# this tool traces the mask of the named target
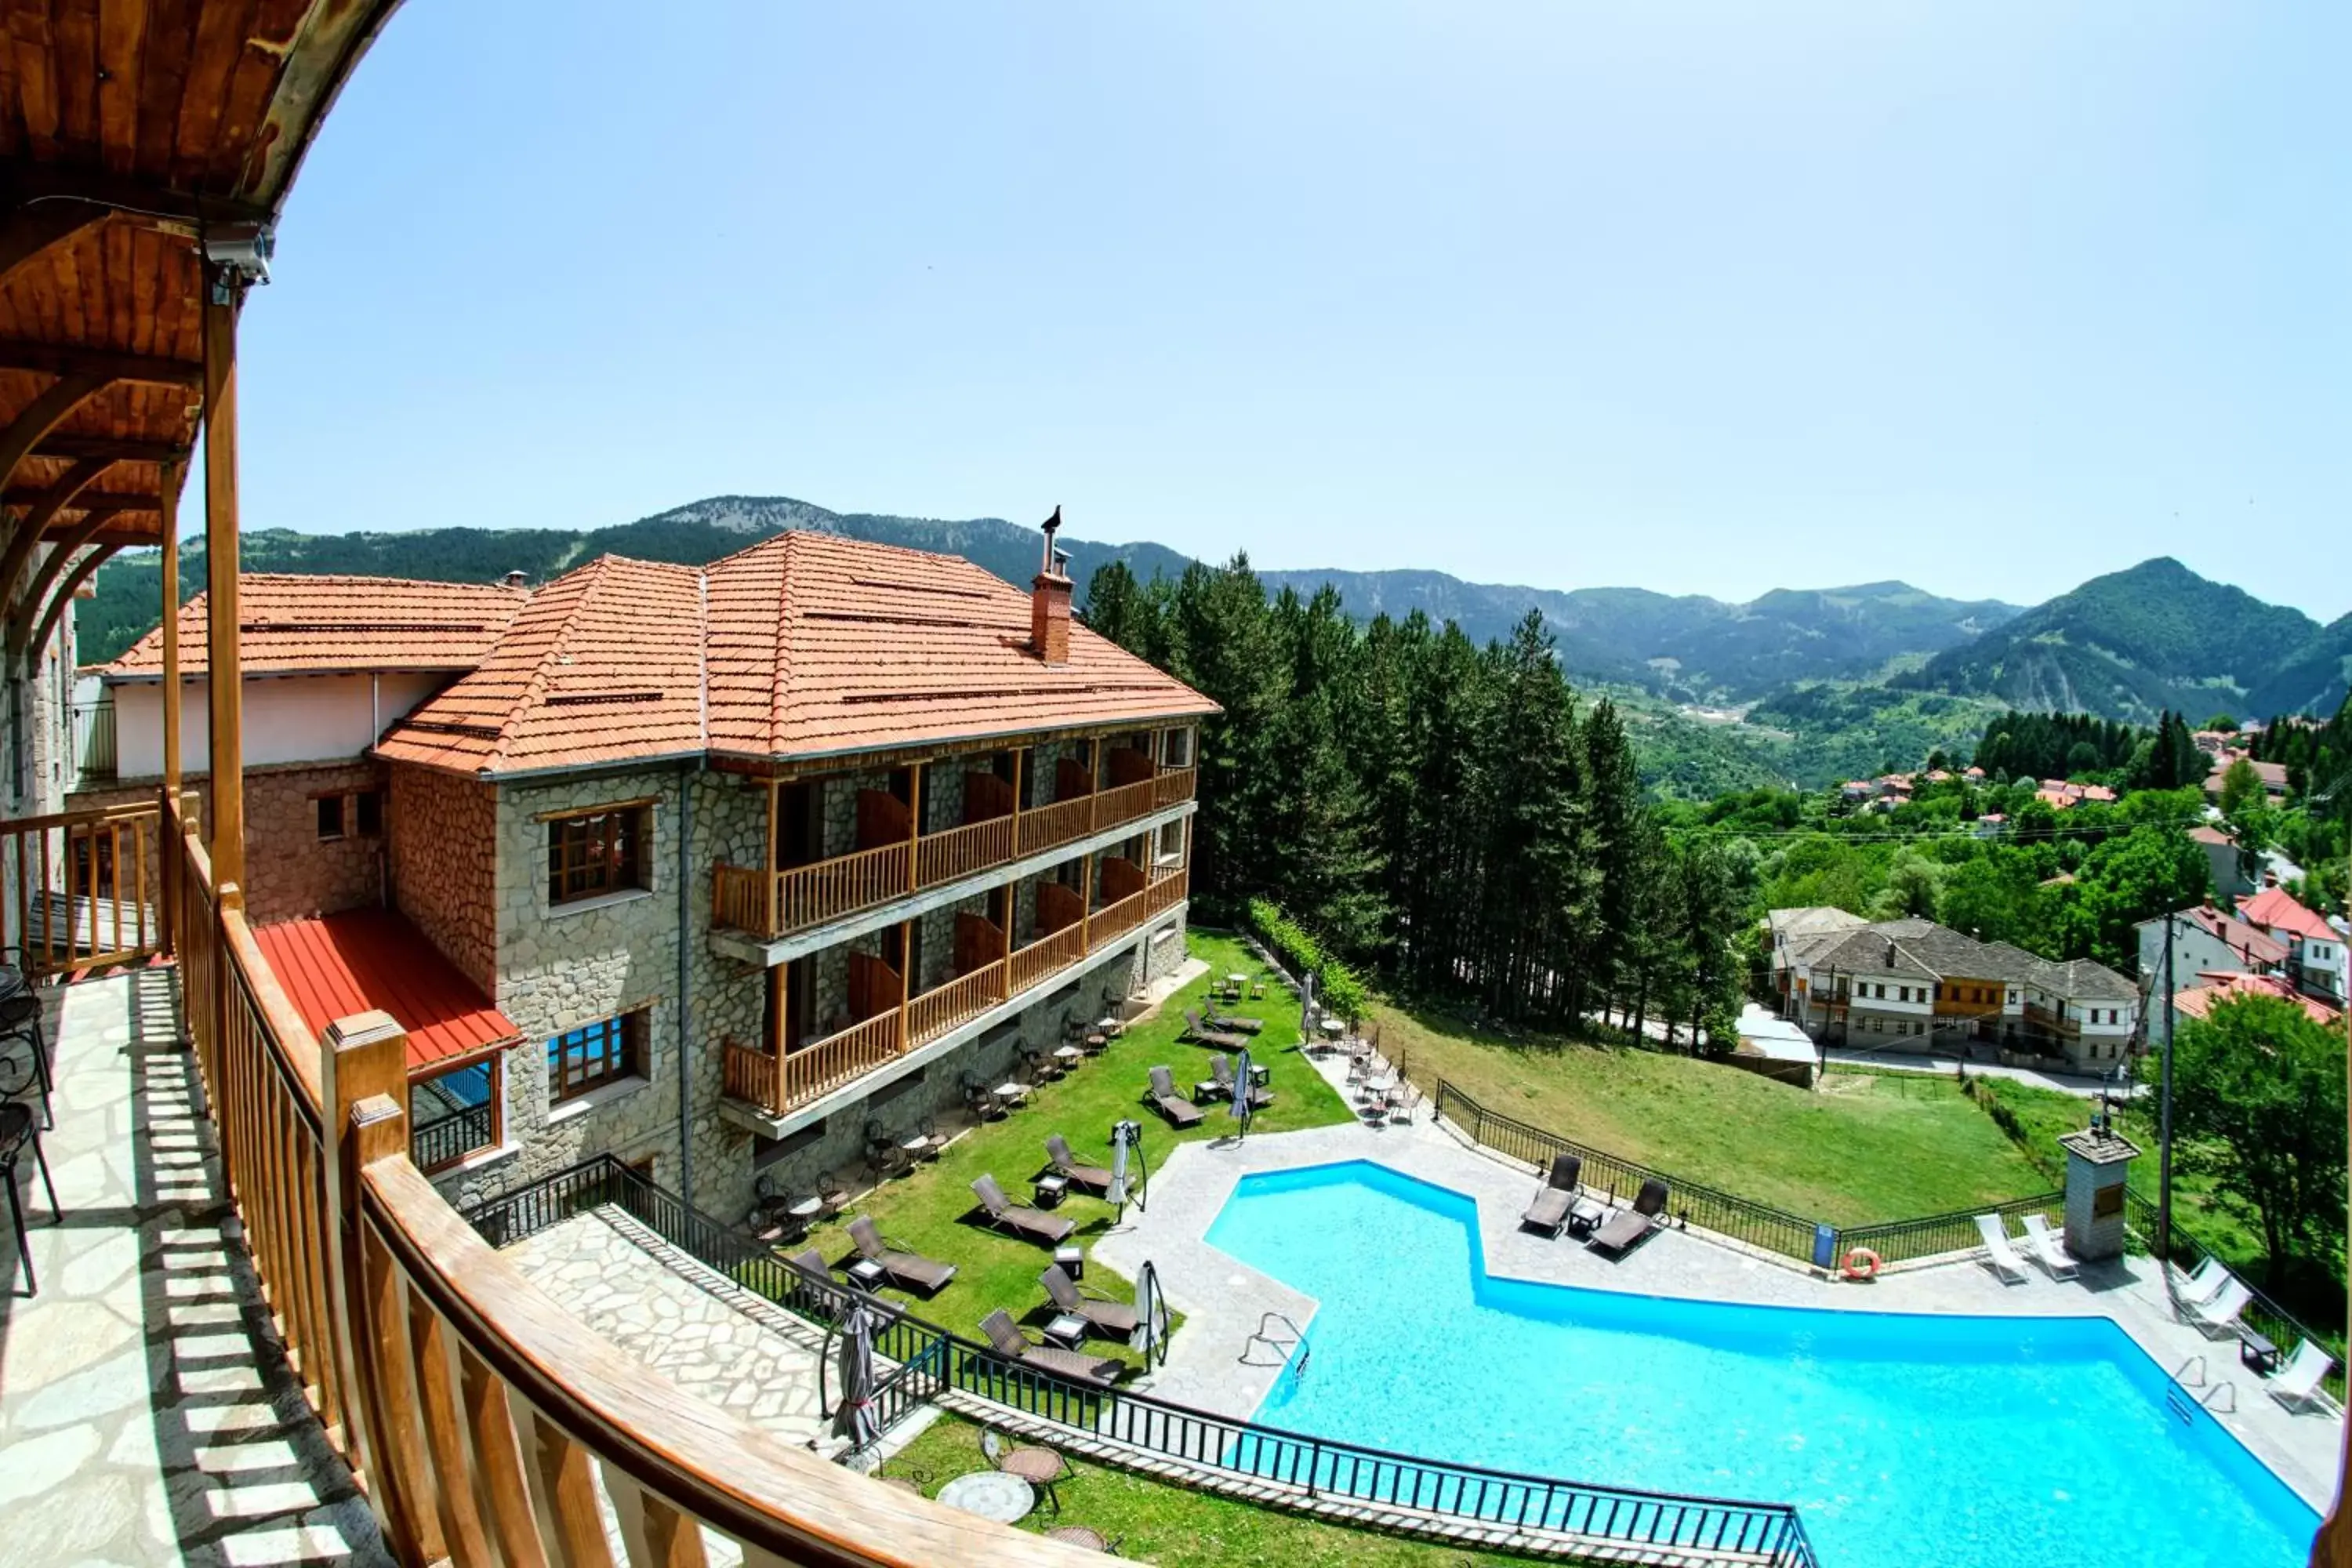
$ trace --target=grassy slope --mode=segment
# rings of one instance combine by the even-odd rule
[[[1407,1054],[1411,1076],[1426,1089],[1443,1077],[1495,1111],[1637,1161],[1810,1217],[1847,1226],[1942,1213],[2046,1191],[2053,1184],[2034,1171],[1989,1118],[1946,1079],[1907,1075],[1832,1074],[1825,1093],[1807,1091],[1708,1061],[1652,1051],[1573,1044],[1528,1046],[1483,1035],[1436,1015],[1386,1009],[1381,1016],[1385,1047]]]
[[[1038,1274],[1052,1261],[1046,1248],[969,1223],[976,1205],[969,1183],[990,1171],[1016,1203],[1031,1198],[1030,1180],[1045,1167],[1044,1139],[1059,1130],[1081,1161],[1109,1165],[1109,1132],[1115,1121],[1133,1117],[1145,1124],[1143,1151],[1147,1165],[1159,1166],[1175,1142],[1227,1135],[1233,1125],[1223,1107],[1210,1107],[1200,1128],[1178,1133],[1139,1100],[1153,1065],[1169,1065],[1181,1093],[1207,1074],[1208,1048],[1178,1041],[1184,1008],[1200,1006],[1209,981],[1203,976],[1173,997],[1153,1016],[1060,1081],[1041,1086],[1026,1108],[960,1139],[936,1162],[887,1184],[843,1216],[870,1212],[886,1236],[908,1248],[959,1266],[958,1277],[936,1298],[917,1303],[919,1316],[975,1339],[983,1316],[999,1305],[1033,1325],[1046,1321]],[[1252,1121],[1253,1131],[1282,1131],[1345,1121],[1352,1114],[1297,1050],[1300,1013],[1297,998],[1271,984],[1265,996],[1236,1010],[1265,1020],[1253,1058],[1270,1067],[1276,1100]],[[1235,941],[1195,935],[1189,940],[1192,955],[1208,961],[1212,975],[1263,969]],[[1058,1212],[1078,1221],[1081,1245],[1111,1226],[1109,1205],[1074,1192]],[[813,1241],[830,1262],[845,1262],[853,1253],[843,1222],[818,1227]],[[1089,1266],[1086,1285],[1129,1300],[1128,1284]],[[1133,1360],[1124,1346],[1097,1339],[1088,1350]]]
[[[1118,1542],[1121,1558],[1158,1563],[1164,1568],[1255,1568],[1265,1563],[1286,1568],[1469,1568],[1519,1561],[1355,1531],[1073,1460],[1076,1478],[1057,1488],[1063,1507],[1058,1518],[1042,1505],[1021,1526],[1041,1531],[1062,1522],[1089,1526]],[[942,1417],[884,1468],[884,1473],[919,1479],[929,1493],[958,1475],[988,1468],[976,1427],[955,1417]]]

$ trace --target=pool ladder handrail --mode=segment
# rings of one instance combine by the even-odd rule
[[[2208,1381],[2207,1363],[2203,1354],[2193,1354],[2172,1373],[2172,1381],[2184,1388],[2196,1388],[2205,1386]]]
[[[1248,1343],[1264,1343],[1272,1348],[1276,1347],[1276,1336],[1269,1331],[1269,1324],[1278,1323],[1288,1330],[1291,1337],[1288,1342],[1278,1347],[1285,1366],[1288,1369],[1294,1384],[1302,1378],[1311,1353],[1305,1333],[1286,1313],[1275,1310],[1262,1312],[1258,1328],[1248,1339]]]

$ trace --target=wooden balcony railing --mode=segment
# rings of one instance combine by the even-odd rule
[[[119,964],[151,956],[164,948],[165,868],[160,839],[163,812],[157,800],[104,809],[0,821],[0,874],[6,876],[5,897],[27,978]]]
[[[1005,816],[930,835],[917,842],[917,882],[924,888],[935,886],[1016,858],[1015,816]]]
[[[911,1048],[944,1036],[961,1024],[982,1013],[1006,999],[1007,963],[1002,959],[950,981],[913,999],[908,1010]]]
[[[786,1055],[782,1059],[781,1078],[782,1105],[790,1106],[806,1103],[885,1063],[901,1052],[900,1016],[894,1008]]]
[[[1070,925],[1013,952],[1008,961],[1009,972],[1008,988],[1013,994],[1020,994],[1084,957],[1087,950],[1081,927]]]
[[[577,1320],[489,1247],[446,1203],[410,1158],[404,1034],[382,1013],[339,1022],[321,1047],[284,997],[238,909],[215,900],[207,858],[168,804],[160,814],[173,888],[184,1010],[226,1174],[265,1305],[327,1439],[361,1476],[390,1553],[400,1563],[524,1562],[646,1567],[702,1563],[705,1531],[730,1544],[748,1563],[820,1563],[862,1568],[921,1562],[987,1563],[994,1568],[1081,1568],[1095,1556],[876,1484],[685,1393]],[[606,1533],[598,1483],[618,1521],[618,1540]]]
[[[713,868],[713,923],[768,938],[786,935],[887,903],[909,892],[980,873],[1164,810],[1193,797],[1197,770],[1185,768],[1167,771],[1149,779],[1012,816],[996,817],[922,837],[913,843],[914,878],[908,877],[908,844],[894,844],[778,872],[769,897],[763,871],[721,863]]]
[[[1180,868],[1164,874],[1141,891],[1094,913],[1085,928],[1070,925],[1003,959],[912,998],[908,1006],[905,1051],[928,1044],[1006,1001],[1045,984],[1186,898],[1189,872]],[[778,1058],[730,1040],[723,1045],[722,1082],[727,1095],[777,1117],[806,1105],[903,1054],[894,1010]]]

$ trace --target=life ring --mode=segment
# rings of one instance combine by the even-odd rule
[[[1842,1268],[1844,1277],[1851,1280],[1867,1280],[1874,1278],[1884,1263],[1879,1254],[1867,1247],[1856,1247],[1849,1251],[1843,1261]]]

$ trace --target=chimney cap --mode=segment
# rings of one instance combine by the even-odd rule
[[[502,580],[503,585],[509,587],[521,587],[527,584],[527,574],[520,570],[510,570],[503,574]]]

